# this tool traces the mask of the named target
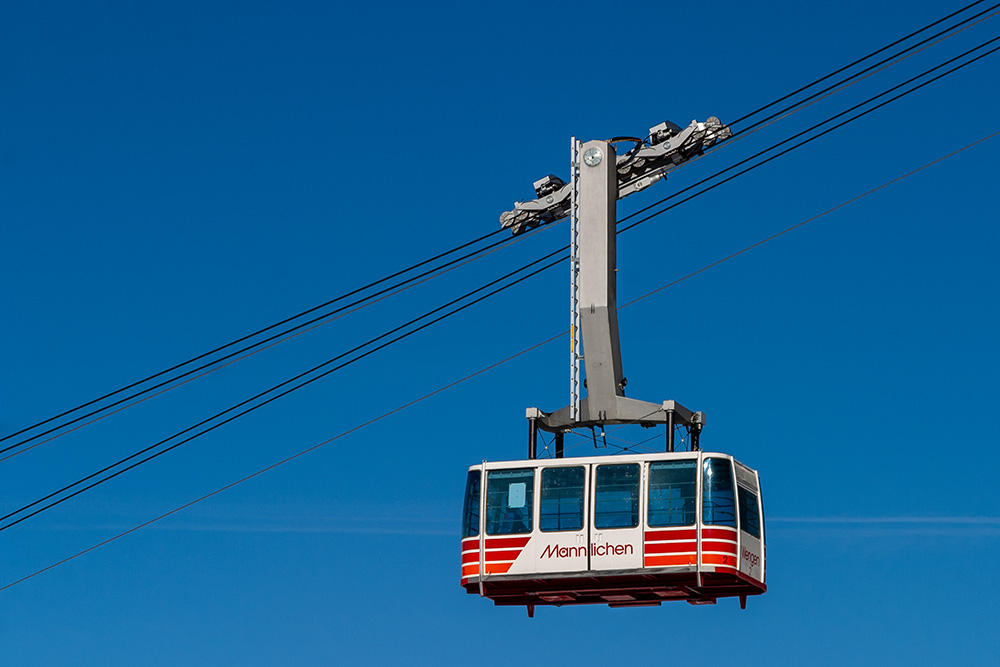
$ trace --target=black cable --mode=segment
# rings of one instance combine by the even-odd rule
[[[986,0],[977,0],[968,5],[889,44],[802,87],[733,121],[731,125],[737,124],[814,86],[840,73],[921,33],[985,1]]]
[[[375,281],[263,328],[166,369],[58,414],[0,438],[0,442],[3,442],[102,401],[224,350],[278,327],[383,283],[494,236],[504,230],[498,229]],[[504,239],[479,251],[485,251],[509,239]],[[49,433],[63,426],[45,432]],[[11,448],[0,450],[1,453]],[[23,443],[11,446],[16,447]],[[424,273],[418,278],[428,274]]]
[[[1,517],[0,521],[4,521],[144,454],[178,437],[246,405],[371,345],[467,298],[563,252],[564,247],[534,261],[388,331],[291,378],[175,434],[128,456],[39,499]],[[130,465],[0,527],[0,532],[155,458],[303,387],[436,323],[562,262],[560,258],[495,290],[336,366],[283,391],[232,416]]]
[[[905,49],[833,84],[760,120],[732,134],[727,141],[746,133],[767,122],[830,91],[847,82],[859,77],[880,66],[939,37],[1000,7],[1000,2],[976,14]],[[732,124],[739,122],[748,117],[745,116]]]
[[[487,234],[316,306],[164,370],[13,433],[0,437],[0,443],[124,392],[271,330],[399,276],[498,234],[504,230],[497,230]],[[310,325],[432,273],[429,271],[336,310],[275,335],[122,399],[0,450],[3,453],[105,411],[188,376]],[[985,1],[978,0],[916,31],[754,111],[734,121],[731,125],[736,124],[854,66]],[[734,134],[742,134],[763,123],[891,60],[1000,6],[997,4],[886,59],[774,114]],[[435,269],[439,270],[503,243],[505,239]],[[612,141],[634,141],[636,145],[629,153],[638,149],[646,141],[631,137],[616,137]]]
[[[328,444],[456,386],[551,342],[565,334],[561,333],[515,354],[393,409],[328,439],[311,446],[208,493],[137,525],[43,568],[0,587],[0,591],[8,589],[128,535],[246,482]],[[912,175],[974,146],[1000,133],[995,132],[953,152],[833,208],[820,215],[824,215]],[[630,303],[646,298],[671,285],[694,276],[710,268],[805,224],[819,216],[815,216],[744,249],[641,297]],[[577,445],[568,445],[566,451]],[[571,430],[570,435],[579,435]]]
[[[922,83],[817,134],[735,174],[659,211],[618,230],[618,234],[626,231],[691,199],[715,188],[761,166],[872,112],[883,107],[997,51],[1000,45],[976,57]],[[623,218],[620,222],[633,217],[715,177],[765,153],[845,114],[925,75],[994,42],[1000,40],[998,36],[970,50],[920,74],[863,102],[781,142],[714,175]]]
[[[256,348],[367,302],[406,285],[511,241],[511,237],[507,237],[416,275],[401,281],[309,320],[291,327],[185,372],[143,389],[70,420],[0,449],[0,454],[24,445],[149,393]],[[220,351],[308,314],[314,312],[352,295],[418,267],[501,232],[502,228],[450,251],[412,266],[397,273],[297,314],[284,320],[151,376],[74,408],[70,410],[0,439],[0,442],[111,397]]]
[[[367,346],[441,310],[448,307],[513,275],[564,251],[566,246],[543,257],[461,297],[431,311],[411,321],[334,358],[308,371],[267,390],[200,423],[128,457],[43,498],[0,518],[2,521],[61,493],[148,451],[180,435],[198,427],[271,392]],[[356,361],[443,319],[487,298],[508,287],[558,264],[560,259],[548,265],[516,280],[453,311],[369,351],[355,358],[304,382],[205,430],[132,465],[50,504],[0,528],[3,530],[91,488],[183,444],[268,403]],[[625,231],[712,189],[812,141],[876,110],[997,51],[1000,47],[995,48],[953,68],[917,86],[873,107],[773,156],[699,192],[663,210],[659,211],[620,230],[619,233]],[[999,39],[999,36],[978,46],[892,88],[823,122],[776,145],[772,148],[787,142],[815,128],[847,113],[871,101],[918,79]]]
[[[66,487],[0,518],[3,521],[90,479],[161,445],[168,441],[205,424],[223,415],[264,396],[321,368],[363,348],[441,310],[469,297],[473,294],[489,287],[547,259],[565,251],[569,246],[564,246],[533,262],[487,284],[455,300],[426,313],[413,320],[334,358],[236,405],[226,410],[168,438],[103,469],[71,484]],[[619,230],[618,234],[624,232],[693,198],[701,195],[724,183],[734,179],[812,141],[870,113],[935,81],[997,51],[1000,47],[995,48],[967,62],[961,64],[921,84],[834,126],[787,149],[757,164],[753,165],[678,202],[665,209],[657,212]],[[144,460],[140,463],[144,462],[191,440],[247,413],[295,390],[346,365],[345,364],[322,374],[230,418],[211,427]],[[890,89],[835,116],[820,124],[824,124],[866,104],[873,100],[916,80],[935,70],[945,66],[993,42],[1000,40],[998,36],[917,76]],[[39,510],[0,528],[2,530],[40,512],[104,481],[134,467],[137,463],[108,477]],[[815,128],[811,128],[777,144],[773,148],[785,143]],[[542,270],[556,265],[561,260],[557,260],[540,270],[529,275],[534,275]],[[360,359],[378,349],[382,349],[384,345],[368,352],[357,358]],[[412,333],[427,327],[430,323],[415,329]],[[487,297],[483,297],[471,303],[476,303]],[[523,277],[511,284],[515,284],[525,278]],[[444,318],[438,318],[431,323],[437,322]],[[347,363],[353,363],[355,359]]]

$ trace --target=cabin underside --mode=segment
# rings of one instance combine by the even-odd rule
[[[654,573],[648,572],[623,574],[549,575],[545,577],[490,576],[483,584],[482,595],[493,600],[497,606],[604,604],[615,607],[660,605],[663,601],[683,600],[693,604],[714,604],[718,598],[739,597],[744,607],[746,597],[764,593],[767,586],[738,573],[702,572],[699,580],[698,572]],[[469,594],[480,595],[479,577],[473,577],[463,585]]]

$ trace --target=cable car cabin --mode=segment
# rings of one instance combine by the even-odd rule
[[[487,463],[469,468],[462,529],[461,583],[468,593],[489,597],[497,605],[528,605],[529,616],[536,605],[607,604],[612,607],[660,605],[663,600],[685,600],[692,604],[714,604],[719,597],[738,597],[745,608],[746,597],[766,592],[764,526],[758,473],[725,454],[696,451],[691,452]]]

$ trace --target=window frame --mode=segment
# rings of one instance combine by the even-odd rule
[[[737,484],[738,521],[740,530],[754,538],[760,540],[762,535],[761,526],[761,517],[762,513],[758,495],[752,490],[745,485]],[[756,532],[752,532],[744,527],[744,520],[746,515],[745,508],[752,506],[748,503],[744,504],[744,496],[746,495],[753,499],[752,507],[756,520],[755,524]]]
[[[646,527],[654,529],[693,527],[697,525],[699,517],[700,497],[699,462],[697,458],[684,458],[682,459],[671,459],[656,461],[649,461],[646,477]],[[677,524],[667,524],[657,525],[652,523],[653,507],[653,466],[660,464],[689,464],[692,469],[692,489],[693,493],[689,499],[694,503],[690,511],[692,519],[689,523]]]
[[[461,533],[463,539],[478,537],[480,533],[480,522],[482,511],[482,471],[478,470],[473,470],[468,472],[463,508]],[[475,519],[474,523],[468,519],[473,516],[470,512],[471,499],[475,496],[476,500],[476,504]],[[472,491],[473,482],[475,482],[476,489],[474,495]]]
[[[506,536],[531,535],[535,530],[534,514],[535,510],[535,488],[537,467],[528,467],[524,468],[501,468],[486,470],[486,490],[481,501],[485,518],[484,534],[491,537]],[[515,532],[491,532],[490,499],[491,482],[490,477],[495,474],[523,472],[526,476],[530,473],[530,483],[526,483],[526,499],[527,511],[523,512],[520,521],[526,525],[527,530]],[[509,502],[510,486],[509,482],[506,491],[506,496]],[[511,508],[507,509],[522,509],[520,508]],[[497,521],[502,525],[503,521]]]
[[[627,463],[599,464],[595,466],[593,485],[593,513],[592,520],[593,530],[635,529],[641,526],[641,516],[642,476],[643,468],[640,462],[629,462]],[[600,487],[599,476],[602,468],[610,468],[613,467],[636,467],[635,493],[633,499],[635,508],[632,512],[634,519],[630,525],[606,526],[599,525],[598,518],[599,514],[598,510]]]
[[[588,497],[587,478],[587,466],[583,465],[576,466],[550,466],[542,467],[539,477],[538,524],[538,530],[543,533],[578,532],[586,529],[585,520]],[[575,528],[545,528],[543,522],[544,518],[543,511],[545,501],[546,483],[546,473],[554,473],[567,470],[579,470],[582,474],[579,499],[579,526]],[[563,513],[557,512],[554,516],[561,518]]]
[[[736,485],[733,461],[729,457],[711,456],[703,459],[701,474],[701,524],[708,526],[716,526],[729,527],[738,529],[738,511]],[[715,472],[715,462],[724,464],[728,471],[728,490],[731,497],[731,523],[727,520],[720,521],[716,519],[716,514],[720,511],[716,509],[717,501],[712,500],[712,521],[708,522],[709,492],[710,485],[706,483],[710,465]]]

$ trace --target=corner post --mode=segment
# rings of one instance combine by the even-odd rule
[[[534,460],[537,456],[537,419],[534,417],[529,417],[528,420],[529,427],[528,440],[528,458]]]

